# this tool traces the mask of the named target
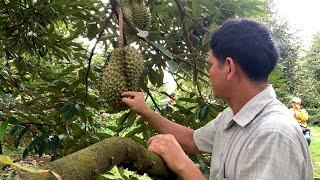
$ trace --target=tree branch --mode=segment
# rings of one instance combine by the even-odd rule
[[[200,85],[199,87],[197,76],[197,69],[196,62],[195,49],[192,44],[189,37],[189,33],[188,33],[186,24],[185,19],[186,14],[185,10],[180,1],[181,0],[175,0],[176,3],[180,13],[180,17],[182,26],[183,34],[185,40],[187,44],[188,49],[189,49],[192,54],[193,58],[193,62],[194,80],[195,86],[197,89],[199,93],[200,97],[202,97],[201,92]]]
[[[32,125],[48,126],[57,126],[54,124],[50,124],[39,122],[23,122],[19,121],[19,125],[23,126]],[[0,116],[0,121],[8,121],[9,119],[9,117],[7,115],[3,114]]]
[[[190,94],[190,92],[187,92],[189,91],[183,89],[180,85],[175,77],[175,75],[166,64],[166,68],[167,67],[169,72],[172,76],[178,88],[182,90],[182,91],[187,93]]]
[[[137,171],[139,174],[146,173],[156,179],[176,179],[176,175],[169,170],[161,158],[157,155],[149,151],[141,145],[130,139],[121,137],[113,137],[104,140],[79,151],[47,164],[40,168],[53,171],[61,175],[62,179],[67,180],[80,179],[78,180],[97,179],[99,174],[109,170],[113,165],[117,165],[127,167],[131,170]],[[48,173],[44,173],[40,174],[24,174],[23,179],[34,179],[41,180],[54,178],[52,174]]]

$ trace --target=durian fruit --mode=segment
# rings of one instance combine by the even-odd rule
[[[139,83],[144,63],[143,56],[139,51],[132,47],[127,46],[122,49],[119,48],[114,50],[111,54],[109,60],[105,65],[102,70],[100,84],[100,93],[102,97],[109,106],[112,112],[119,112],[128,108],[121,100],[121,96],[122,92],[127,91],[139,91]]]
[[[140,3],[132,2],[134,3],[125,3],[122,8],[125,15],[130,21],[136,25],[136,27],[140,29],[141,30],[148,31],[150,27],[151,23],[151,15],[150,11],[147,7]],[[127,25],[125,23],[124,29],[125,33],[129,39],[135,40],[139,39],[136,36],[135,32]]]

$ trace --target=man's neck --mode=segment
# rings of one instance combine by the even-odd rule
[[[229,106],[232,110],[234,115],[238,113],[243,106],[255,96],[265,89],[267,86],[268,88],[268,83],[266,82],[264,83],[254,84],[250,83],[246,83],[239,85],[242,87],[238,87],[236,91],[233,93],[231,98],[227,100],[227,102]]]

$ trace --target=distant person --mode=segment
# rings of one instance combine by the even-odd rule
[[[175,93],[171,93],[166,101],[164,102],[163,107],[164,110],[168,110],[171,106],[172,108],[172,105],[175,100]]]
[[[308,116],[308,112],[304,109],[302,109],[301,104],[301,99],[298,97],[294,97],[291,102],[292,108],[290,109],[292,112],[294,117],[300,125],[305,126],[303,127],[307,127]]]
[[[305,138],[308,144],[309,146],[311,142],[310,129],[307,128],[308,114],[308,112],[304,109],[301,106],[301,99],[298,97],[293,97],[291,101],[292,108],[290,109],[294,117],[301,127]]]

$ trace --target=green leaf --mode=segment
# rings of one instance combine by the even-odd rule
[[[64,120],[68,120],[72,119],[75,115],[77,111],[77,109],[75,105],[76,104],[71,104],[71,106],[70,104],[67,112],[66,112],[64,116]]]
[[[97,24],[93,23],[89,24],[88,25],[87,36],[89,40],[93,40],[91,39],[95,38],[99,31],[99,27],[98,29]]]
[[[61,78],[69,74],[74,71],[81,66],[77,65],[75,67],[73,64],[72,66],[70,66],[63,70],[59,75],[60,79]]]
[[[11,115],[8,119],[10,124],[19,125],[20,121],[19,123],[19,120],[12,116]]]
[[[117,125],[123,125],[125,123],[129,116],[132,111],[129,111],[129,112],[122,115],[117,121]]]
[[[142,130],[141,126],[138,126],[137,128],[131,131],[124,136],[126,137],[131,137],[141,132]]]
[[[179,111],[183,114],[191,114],[192,112],[188,109],[183,106],[178,104],[174,104],[173,106],[179,109]]]
[[[138,31],[137,36],[144,38],[146,38],[148,36],[149,32],[147,31],[139,30],[141,29],[137,28]]]
[[[98,132],[100,133],[96,133],[94,134],[100,138],[101,141],[103,139],[112,137],[112,135],[107,133],[108,132]]]
[[[177,101],[182,101],[191,103],[195,103],[197,101],[195,99],[189,98],[178,98]]]
[[[8,156],[6,156],[0,155],[0,163],[9,165],[13,164],[13,160]]]
[[[205,46],[209,43],[211,34],[210,32],[205,32],[202,38],[202,42],[201,45],[204,46]]]
[[[156,73],[152,68],[151,66],[148,71],[148,76],[151,83],[155,86],[156,86],[157,82],[157,74]]]
[[[209,109],[209,107],[207,106],[203,106],[205,107],[201,108],[198,114],[198,118],[201,120],[205,119],[208,115]]]
[[[169,68],[172,72],[176,72],[177,71],[179,66],[175,61],[171,60],[170,60],[168,61],[167,61]]]
[[[4,121],[4,123],[3,121],[0,127],[0,141],[3,141],[4,136],[6,132],[8,125],[8,121]]]
[[[3,94],[7,92],[1,87],[0,88],[0,94]]]
[[[150,42],[155,46],[163,53],[168,57],[171,59],[173,59],[173,57],[171,53],[167,48],[160,44],[154,43],[156,42]]]
[[[26,126],[19,134],[19,136],[15,139],[14,140],[14,147],[17,148],[18,148],[19,144],[21,139],[24,135],[30,128],[30,126]]]
[[[33,173],[37,173],[38,170],[36,168],[32,167],[27,167],[25,170],[28,172]]]
[[[127,126],[130,127],[133,125],[137,116],[137,114],[132,111],[129,115],[128,117]]]
[[[192,0],[192,12],[197,16],[195,17],[200,17],[201,15],[201,9],[200,5],[199,0]]]
[[[164,73],[162,69],[161,69],[157,71],[158,76],[157,77],[157,85],[155,86],[160,87],[163,85]]]

